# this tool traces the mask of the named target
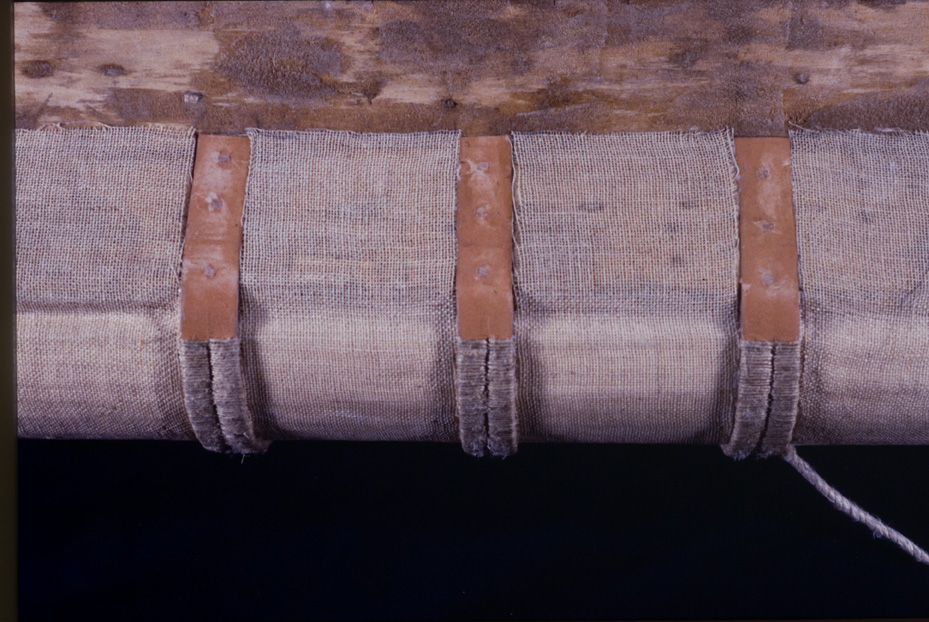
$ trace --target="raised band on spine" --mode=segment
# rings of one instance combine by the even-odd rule
[[[746,458],[753,453],[763,433],[768,412],[771,387],[773,346],[770,342],[758,342],[739,340],[739,378],[733,430],[729,442],[722,446],[725,454],[738,460]]]
[[[463,340],[459,338],[457,342],[456,365],[456,404],[461,445],[465,452],[475,456],[483,456],[487,445],[487,412],[488,406],[487,383],[487,342],[483,340]]]
[[[210,349],[210,366],[212,373],[212,394],[219,425],[223,437],[231,452],[239,454],[260,453],[266,451],[270,443],[260,439],[256,436],[251,414],[247,407],[242,371],[240,342],[238,338],[229,339],[211,339],[209,343]]]
[[[784,454],[791,441],[798,413],[801,355],[801,343],[797,342],[778,342],[774,344],[771,389],[771,405],[766,427],[759,449],[759,457],[767,457]]]
[[[739,203],[741,324],[739,384],[731,439],[723,447],[724,452],[736,458],[743,458],[756,451],[763,456],[782,454],[790,443],[797,414],[800,371],[800,327],[798,257],[790,175],[790,144],[788,138],[735,138],[735,154],[739,172]]]
[[[220,428],[212,394],[212,379],[210,365],[209,341],[197,341],[181,340],[180,348],[182,380],[185,407],[196,438],[208,450],[216,452],[224,452],[228,450]]]
[[[249,138],[200,135],[197,143],[183,254],[180,297],[181,309],[181,356],[185,405],[195,434],[206,449],[219,452],[252,453],[265,451],[268,445],[255,436],[252,420],[244,399],[238,329],[239,261],[242,236],[242,217],[250,154]]]
[[[506,456],[516,452],[518,445],[518,420],[516,414],[516,350],[515,337],[505,340],[487,339],[488,351],[486,372],[487,392],[487,446],[491,454],[497,456]]]
[[[516,408],[515,351],[513,331],[512,254],[512,162],[510,145],[506,137],[474,137],[461,139],[459,159],[458,210],[457,214],[458,260],[456,272],[456,294],[458,314],[458,344],[456,374],[456,388],[460,438],[465,451],[474,455],[491,454],[504,457],[515,452],[519,443]]]

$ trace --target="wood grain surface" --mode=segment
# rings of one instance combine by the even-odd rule
[[[187,125],[206,133],[239,134],[247,127],[278,129],[326,128],[361,131],[398,132],[457,128],[469,135],[499,135],[511,131],[551,130],[601,132],[735,128],[737,136],[784,136],[788,127],[929,129],[929,2],[897,0],[664,0],[508,2],[493,1],[232,3],[218,2],[14,4],[16,124],[19,129],[72,121],[129,125],[152,122]]]

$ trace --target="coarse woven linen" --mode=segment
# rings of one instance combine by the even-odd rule
[[[43,438],[194,439],[183,401],[179,355],[179,289],[184,217],[195,146],[194,131],[154,127],[70,129],[54,128],[39,130],[17,130],[15,137],[18,419],[19,436]]]
[[[205,449],[215,452],[227,452],[229,447],[225,440],[213,399],[213,381],[210,362],[210,341],[181,340],[180,347],[182,379],[185,404],[189,420],[197,439]]]
[[[249,129],[252,152],[246,195],[241,270],[241,334],[247,396],[259,436],[270,439],[313,438],[360,440],[458,440],[454,395],[455,327],[454,282],[456,255],[455,215],[459,133],[365,134],[330,131],[285,132]]]
[[[238,454],[246,454],[263,453],[269,448],[270,441],[256,437],[253,416],[247,407],[241,357],[241,344],[239,338],[229,339],[213,339],[209,340],[210,356],[210,366],[212,377],[212,397],[220,429],[229,451]]]
[[[729,130],[707,133],[645,133],[604,135],[514,134],[515,279],[520,441],[561,441],[651,443],[721,443],[729,440],[732,425],[738,361],[737,335],[738,203],[733,137]]]
[[[800,407],[793,440],[798,444],[929,444],[929,205],[929,134],[791,131],[792,173],[800,255],[801,309],[804,328]]]

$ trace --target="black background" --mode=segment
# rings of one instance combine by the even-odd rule
[[[278,442],[264,455],[244,459],[208,453],[195,443],[19,440],[19,606],[22,619],[89,617],[95,619],[521,618],[676,618],[929,616],[929,569],[835,510],[787,464],[778,459],[733,462],[714,447],[525,444],[507,460],[475,460],[451,444]],[[799,449],[832,485],[922,545],[929,545],[929,447]]]

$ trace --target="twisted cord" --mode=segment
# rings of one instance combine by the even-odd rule
[[[857,522],[861,522],[871,529],[875,536],[888,539],[910,555],[918,562],[929,565],[929,554],[904,535],[888,526],[877,517],[867,512],[843,495],[823,479],[806,461],[799,457],[794,447],[790,444],[782,456],[785,461],[792,466],[821,494],[832,503],[835,508],[849,516]]]

